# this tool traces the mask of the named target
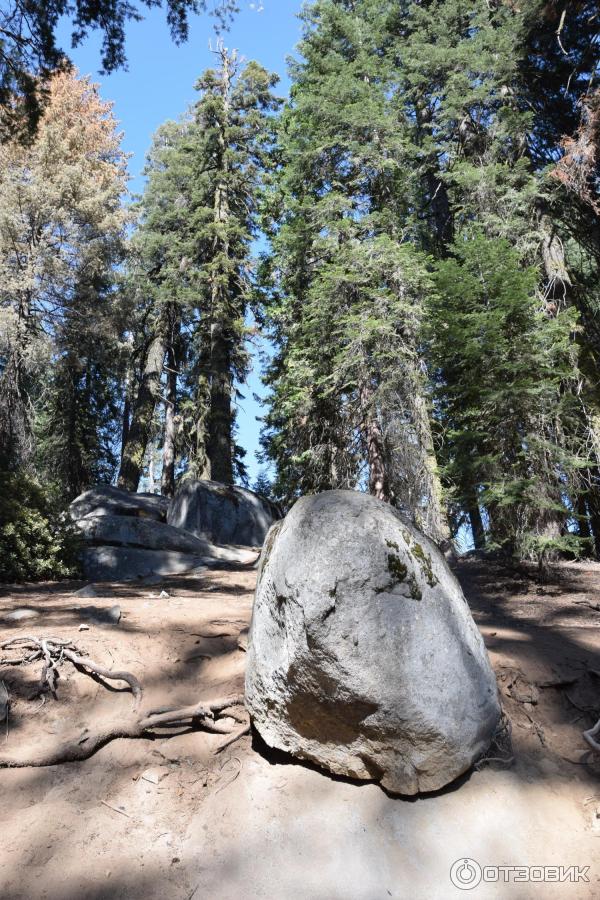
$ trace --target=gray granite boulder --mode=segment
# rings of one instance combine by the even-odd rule
[[[159,521],[166,521],[169,499],[156,494],[140,493],[133,493],[119,489],[110,485],[98,485],[86,491],[75,499],[70,506],[71,517],[76,520],[81,519],[89,515],[98,516],[106,515],[136,517],[144,517]]]
[[[280,518],[279,510],[272,502],[249,490],[212,481],[187,479],[179,486],[168,510],[167,523],[218,544],[233,544],[251,546],[262,546],[267,533],[273,522]]]
[[[196,554],[208,553],[211,546],[209,542],[164,523],[150,519],[106,514],[108,515],[89,515],[76,521],[76,525],[86,540],[99,544],[136,547],[154,550],[165,550]]]
[[[500,718],[496,683],[480,633],[475,624],[460,587],[438,548],[389,506],[365,494],[349,491],[334,491],[300,499],[284,520],[272,527],[263,550],[249,635],[245,702],[257,729],[267,744],[316,763],[336,774],[377,781],[393,793],[410,794],[442,788],[466,771],[488,747]]]
[[[95,582],[116,581],[128,581],[147,578],[156,575],[163,576],[178,575],[193,571],[203,565],[203,557],[174,551],[160,551],[126,547],[104,546],[87,546],[83,552],[83,569],[86,577]]]
[[[151,550],[131,547],[103,546],[90,545],[83,550],[83,568],[86,578],[97,582],[145,579],[154,576],[164,576],[184,574],[207,567],[220,567],[229,565],[252,564],[256,554],[244,548],[232,548],[214,547],[202,554],[194,554],[165,550]]]

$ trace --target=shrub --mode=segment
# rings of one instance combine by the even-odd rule
[[[75,577],[79,574],[79,540],[66,512],[52,489],[45,489],[29,474],[21,470],[14,472],[0,472],[0,582],[52,579]]]

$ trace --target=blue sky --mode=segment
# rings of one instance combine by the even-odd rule
[[[171,41],[163,10],[155,9],[146,12],[143,22],[129,24],[127,31],[128,70],[100,76],[100,39],[94,34],[76,49],[70,49],[70,32],[65,22],[59,31],[60,42],[82,74],[90,74],[100,85],[102,97],[113,101],[115,113],[121,124],[124,149],[132,155],[129,165],[132,191],[141,191],[143,187],[141,173],[153,133],[166,119],[178,117],[195,99],[194,83],[205,68],[214,64],[214,57],[209,48],[209,40],[214,38],[212,19],[208,16],[192,17],[189,41],[178,47]],[[226,46],[237,49],[246,60],[255,59],[268,69],[280,75],[279,93],[286,96],[289,86],[286,71],[286,59],[293,51],[300,37],[300,23],[297,16],[302,4],[301,0],[240,0],[240,10],[231,29],[224,37]],[[264,394],[256,361],[244,392],[245,396],[238,411],[238,441],[247,451],[247,461],[251,483],[259,470],[256,455],[260,425],[256,420],[262,409],[253,399],[253,394]]]

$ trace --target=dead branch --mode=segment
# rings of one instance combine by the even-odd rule
[[[86,760],[104,746],[113,740],[121,738],[137,739],[151,736],[156,729],[179,729],[187,723],[191,727],[198,727],[207,732],[232,735],[227,745],[235,741],[249,730],[249,723],[237,729],[237,722],[242,714],[230,708],[243,705],[243,697],[237,695],[229,697],[203,701],[193,706],[165,711],[151,711],[100,727],[93,731],[87,728],[80,734],[53,751],[37,751],[30,755],[11,758],[0,756],[0,768],[14,768],[41,767]],[[232,726],[226,719],[235,719],[236,726]],[[226,745],[221,745],[215,752],[219,752]],[[218,718],[224,714],[223,719]]]
[[[87,657],[83,657],[69,649],[64,649],[64,657],[70,660],[75,666],[87,669],[105,679],[112,680],[120,680],[126,682],[130,687],[137,704],[140,701],[143,693],[142,688],[138,680],[130,672],[109,670],[97,663]]]

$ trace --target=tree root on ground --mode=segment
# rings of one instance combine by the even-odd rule
[[[596,735],[600,734],[600,718],[594,726],[590,729],[583,732],[583,736],[585,740],[589,745],[595,752],[600,753],[600,743],[595,740]]]
[[[24,665],[43,660],[43,665],[40,678],[39,695],[49,692],[55,697],[60,668],[66,659],[79,669],[84,669],[107,680],[123,680],[130,686],[136,706],[142,698],[142,688],[138,680],[130,672],[109,670],[85,656],[73,642],[57,638],[45,637],[21,636],[0,643],[0,649],[20,649],[20,655],[0,659],[0,665]]]
[[[57,749],[46,752],[39,750],[30,755],[10,758],[0,754],[0,768],[40,767],[85,760],[110,741],[121,738],[140,738],[152,736],[157,730],[190,727],[196,727],[211,733],[229,736],[214,752],[219,752],[250,731],[249,714],[243,709],[244,699],[240,694],[205,700],[190,706],[179,708],[163,708],[139,713],[138,708],[143,692],[140,682],[130,672],[109,670],[91,660],[72,642],[62,639],[26,636],[0,643],[0,649],[19,649],[21,655],[0,659],[0,665],[23,665],[42,660],[43,664],[38,695],[50,691],[55,698],[60,666],[68,659],[78,670],[109,680],[120,680],[128,684],[133,695],[134,705],[130,716],[92,731],[87,728],[78,736]]]

